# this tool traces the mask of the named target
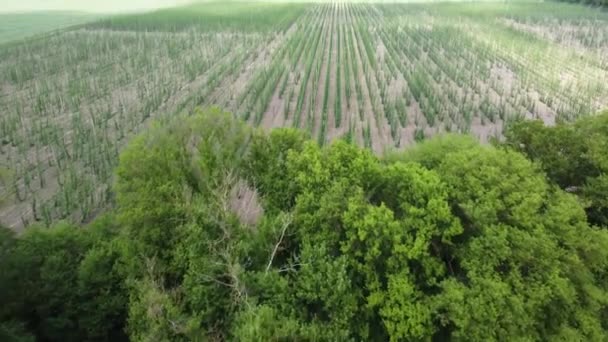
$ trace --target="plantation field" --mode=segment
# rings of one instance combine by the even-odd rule
[[[21,39],[83,23],[94,20],[100,16],[92,14],[73,12],[52,12],[16,13],[4,14],[0,12],[0,44]]]
[[[197,106],[220,106],[256,126],[268,128],[285,126],[306,129],[320,145],[342,136],[379,153],[388,149],[402,148],[441,132],[468,132],[485,142],[500,137],[506,124],[518,118],[540,119],[548,124],[579,117],[608,107],[608,13],[577,5],[549,3],[405,3],[401,4],[337,2],[311,3],[202,3],[200,4],[148,13],[113,17],[63,30],[41,39],[0,46],[0,175],[0,222],[16,230],[35,221],[47,224],[59,219],[85,221],[113,202],[110,185],[119,154],[126,141],[154,119],[162,119],[181,112],[192,112]]]

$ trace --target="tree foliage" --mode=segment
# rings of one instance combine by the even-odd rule
[[[608,0],[559,0],[562,1],[575,3],[579,3],[587,5],[598,6],[608,6]]]
[[[253,131],[227,113],[211,110],[153,127],[132,142],[122,154],[115,187],[117,203],[111,214],[82,229],[61,224],[46,230],[33,228],[17,238],[7,230],[0,230],[0,337],[8,341],[71,340],[197,341],[202,340],[256,341],[289,340],[322,341],[459,341],[605,340],[608,336],[607,307],[608,231],[589,225],[581,200],[547,180],[544,163],[534,163],[513,149],[480,145],[469,138],[453,135],[425,141],[412,150],[382,158],[343,140],[321,147],[296,130]],[[567,165],[539,141],[554,139],[539,126],[538,131],[514,130],[526,142],[523,146],[554,165]],[[254,190],[264,208],[253,224],[238,215],[239,190],[246,186]],[[605,154],[599,134],[593,145],[571,146],[566,158],[580,158],[579,147],[598,170],[603,170]],[[606,178],[599,171],[580,183],[597,202],[605,201]],[[578,182],[572,169],[564,169],[548,175],[550,179]],[[600,126],[582,121],[579,127],[591,136]],[[515,148],[522,145],[514,143],[512,134],[506,142]],[[571,137],[568,127],[559,136]]]
[[[608,196],[608,185],[606,175],[608,168],[608,113],[582,119],[574,123],[562,123],[552,127],[545,127],[540,121],[524,121],[516,123],[510,126],[506,134],[506,145],[511,148],[522,153],[540,165],[551,181],[563,189],[573,193],[577,194],[586,209],[589,223],[608,227],[608,206],[606,200]]]
[[[126,340],[122,329],[124,322],[124,303],[127,295],[122,289],[122,280],[114,271],[113,256],[107,252],[110,247],[107,242],[111,233],[107,232],[106,220],[101,220],[87,230],[64,224],[60,224],[48,230],[40,228],[31,228],[22,236],[16,239],[3,229],[2,238],[3,252],[1,263],[0,283],[3,288],[1,302],[0,321],[4,322],[0,331],[7,334],[7,340],[28,340],[29,335],[37,340],[52,341],[79,341],[84,339],[93,341],[114,340]]]

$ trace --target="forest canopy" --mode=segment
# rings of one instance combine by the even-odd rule
[[[575,3],[580,3],[588,5],[603,6],[608,6],[608,0],[560,0],[563,1]]]
[[[536,121],[514,124],[503,143],[482,146],[469,136],[447,135],[425,141],[412,148],[383,158],[343,140],[321,147],[304,133],[295,129],[255,130],[221,110],[211,109],[154,126],[131,141],[121,155],[114,187],[116,207],[84,228],[62,223],[51,228],[31,227],[18,238],[4,228],[0,232],[0,340],[7,341],[150,341],[230,340],[235,341],[303,340],[308,341],[387,341],[605,340],[608,336],[608,237],[606,229],[607,114],[547,129]]]

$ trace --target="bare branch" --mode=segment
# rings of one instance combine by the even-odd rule
[[[277,243],[274,248],[267,266],[265,272],[267,273],[272,265],[272,263],[277,251],[283,240],[286,231],[288,227],[291,224],[292,218],[290,214],[284,221],[282,230],[281,235],[278,242]]]

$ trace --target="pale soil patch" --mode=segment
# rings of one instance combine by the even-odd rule
[[[24,223],[29,224],[34,222],[32,202],[32,197],[31,193],[27,193],[27,198],[22,202],[17,199],[13,189],[7,188],[8,192],[12,194],[12,202],[10,199],[0,206],[0,223],[17,232],[23,231]],[[55,167],[44,169],[43,175],[45,182],[45,188],[40,188],[40,182],[37,175],[32,179],[30,186],[32,191],[36,193],[36,200],[39,205],[44,202],[50,200],[60,187],[57,181],[58,171]],[[17,182],[20,193],[26,193],[25,185],[22,179]],[[38,216],[42,215],[39,211]]]
[[[550,108],[544,103],[540,101],[540,95],[534,91],[529,94],[535,99],[534,112],[534,118],[542,120],[546,126],[547,125],[552,126],[556,124],[556,118],[557,114]]]
[[[295,112],[298,98],[300,92],[303,85],[302,83],[303,73],[304,72],[301,67],[297,67],[293,72],[289,72],[290,76],[290,80],[284,94],[284,102],[290,101],[288,102],[289,108],[287,115],[287,117],[284,122],[285,127],[294,127]],[[293,95],[291,99],[287,99],[292,91]]]
[[[0,82],[0,99],[5,96],[8,96],[16,92],[16,87],[8,83],[4,82]]]
[[[504,65],[494,64],[491,69],[491,79],[497,81],[504,91],[509,93],[513,90],[516,80],[516,76],[514,72]]]
[[[376,45],[376,55],[379,63],[383,63],[385,62],[385,58],[386,48],[382,41],[378,41],[380,42]]]
[[[400,139],[400,147],[406,147],[411,145],[415,143],[415,132],[419,127],[425,129],[428,125],[426,119],[422,112],[418,103],[413,99],[412,102],[407,109],[408,115],[408,119],[406,127],[400,129],[401,134]]]
[[[488,143],[493,137],[500,138],[502,135],[503,129],[503,125],[502,121],[498,117],[495,121],[495,123],[493,123],[488,120],[482,123],[482,119],[478,117],[474,117],[471,124],[471,134],[478,138],[479,141],[483,143]]]
[[[560,21],[551,21],[540,24],[527,23],[510,19],[503,19],[503,22],[508,26],[524,32],[531,33],[539,37],[567,47],[573,48],[577,53],[590,52],[598,53],[604,60],[608,60],[608,47],[595,42],[605,41],[608,36],[608,29],[604,22],[595,23],[595,28],[591,22],[576,25]],[[580,37],[593,37],[587,41],[583,41]]]
[[[400,97],[404,90],[407,86],[407,83],[405,79],[401,73],[399,71],[398,77],[396,78],[392,78],[389,83],[387,90],[388,96],[390,100],[395,101]]]
[[[288,71],[279,81],[275,89],[271,100],[268,107],[265,112],[261,124],[261,126],[265,128],[270,128],[283,127],[285,123],[284,116],[284,99],[279,96],[280,90],[280,86],[282,83],[284,77],[289,77]],[[284,94],[285,97],[288,94]]]
[[[576,77],[572,73],[565,71],[563,71],[559,73],[560,82],[560,86],[563,88],[568,87],[568,86],[576,83]]]

